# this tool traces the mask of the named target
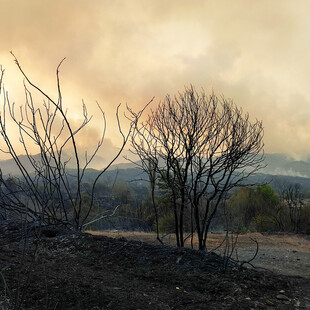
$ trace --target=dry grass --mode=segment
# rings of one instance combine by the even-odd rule
[[[251,239],[257,240],[260,246],[277,247],[297,247],[306,251],[310,251],[310,239],[300,235],[284,234],[272,234],[250,233],[245,234],[238,235],[238,248],[245,248],[253,245],[253,241]],[[154,244],[159,244],[158,240],[156,240],[156,234],[154,233],[139,232],[123,231],[92,231],[90,230],[86,232],[95,235],[102,235],[111,237],[116,238],[124,237],[130,240],[138,240],[142,242],[146,242]],[[225,237],[225,234],[217,233],[209,233],[207,245],[210,250],[219,246],[222,242]],[[170,234],[162,237],[163,242],[168,245],[176,245],[176,240],[174,234]],[[197,248],[198,242],[197,235],[195,235],[193,239],[193,244],[194,248]],[[186,246],[190,247],[191,243],[190,238],[186,242]]]

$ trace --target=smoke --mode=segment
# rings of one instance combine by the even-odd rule
[[[308,153],[310,102],[307,82],[310,63],[309,55],[310,47],[307,39],[310,20],[307,15],[310,4],[306,1],[298,0],[293,2],[277,0],[247,1],[243,0],[227,1],[168,1],[135,0],[129,1],[87,0],[45,0],[2,0],[0,26],[1,43],[0,50],[0,62],[7,70],[7,87],[13,97],[22,102],[16,87],[22,83],[22,78],[15,67],[8,51],[12,49],[33,81],[57,98],[55,83],[55,69],[61,58],[68,57],[61,68],[61,78],[65,104],[72,119],[78,119],[81,109],[81,99],[85,100],[91,114],[98,114],[96,100],[100,103],[106,113],[108,124],[107,136],[117,142],[115,114],[116,106],[122,101],[138,111],[155,95],[155,104],[168,93],[175,94],[190,83],[200,88],[233,98],[237,105],[250,113],[251,117],[264,120],[266,152],[283,152],[295,155]],[[93,126],[91,135],[98,138],[101,128]]]

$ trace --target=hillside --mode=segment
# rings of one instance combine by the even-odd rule
[[[310,178],[310,162],[308,157],[304,160],[300,160],[298,161],[292,157],[282,154],[265,154],[265,161],[266,167],[259,172],[266,174],[275,175],[281,175],[290,176]]]
[[[310,160],[298,161],[292,158],[282,154],[266,154],[265,159],[266,166],[256,174],[251,176],[246,182],[250,184],[270,184],[276,192],[280,193],[285,188],[291,184],[300,184],[304,192],[309,192],[306,196],[310,196]],[[113,183],[115,179],[118,182],[135,182],[143,186],[147,184],[143,180],[147,179],[146,174],[141,171],[134,163],[127,161],[122,157],[120,157],[116,164],[112,165],[108,171],[101,177],[100,182],[104,182]],[[0,160],[0,167],[2,170],[4,176],[9,174],[18,176],[20,173],[14,161],[12,160]],[[98,174],[98,170],[89,167],[86,172],[84,182],[92,182]],[[27,156],[20,156],[21,161],[27,170],[31,173],[33,170],[26,157]],[[94,162],[94,166],[103,166],[108,162],[99,155]],[[68,165],[69,170],[74,166],[72,163]],[[70,158],[68,152],[64,157]],[[38,154],[34,158],[39,159]],[[74,175],[74,169],[70,172]],[[127,151],[123,154],[128,155],[128,151]]]
[[[22,253],[18,250],[22,244],[16,241],[1,240],[1,253],[2,275],[5,282],[1,281],[1,308],[6,309],[58,309],[91,310],[108,309],[127,310],[148,309],[152,310],[185,309],[194,310],[209,309],[306,309],[309,305],[309,296],[310,284],[308,279],[278,275],[267,271],[258,271],[244,268],[238,269],[233,264],[224,272],[221,268],[223,261],[220,256],[213,253],[205,253],[188,249],[179,249],[172,247],[145,243],[138,241],[130,241],[125,238],[116,239],[105,237],[96,237],[84,234],[61,236],[54,238],[43,238],[40,243],[30,240],[26,252]],[[4,282],[8,286],[6,291],[3,286]]]

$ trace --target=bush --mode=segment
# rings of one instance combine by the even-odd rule
[[[306,234],[310,234],[310,205],[307,205],[303,207],[301,211],[301,215],[300,230],[301,232]]]
[[[276,227],[277,226],[273,219],[270,216],[266,215],[259,215],[255,217],[256,229],[256,231],[261,232],[273,231],[277,230]]]
[[[174,216],[172,212],[164,216],[159,219],[159,231],[162,233],[170,233],[175,231],[175,225]]]

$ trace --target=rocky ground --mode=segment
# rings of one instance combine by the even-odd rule
[[[164,309],[306,309],[310,309],[310,280],[304,277],[281,275],[270,271],[240,268],[231,262],[227,270],[223,270],[223,259],[215,253],[208,254],[188,249],[179,249],[169,246],[157,245],[129,239],[125,237],[115,238],[84,234],[79,235],[56,236],[51,238],[45,237],[39,242],[29,238],[26,248],[23,241],[2,240],[0,247],[1,285],[0,292],[1,296],[0,309]]]

